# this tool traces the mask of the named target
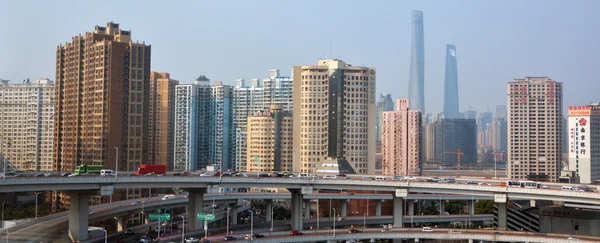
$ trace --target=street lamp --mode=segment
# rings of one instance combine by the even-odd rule
[[[38,195],[42,193],[40,192],[36,192],[35,195],[35,220],[37,220],[38,216]]]
[[[1,222],[2,224],[0,228],[3,228],[4,226],[4,209],[5,201],[2,201],[1,207],[2,209],[2,220]]]
[[[250,237],[250,241],[253,241],[253,216],[254,212],[252,210],[248,210],[251,214],[251,226]]]
[[[333,211],[334,216],[333,223],[333,238],[337,237],[336,236],[336,232],[335,223],[336,219],[335,221],[336,210],[335,208],[331,208]]]
[[[231,207],[228,207],[227,210],[227,215],[226,224],[227,222],[226,229],[226,235],[230,234],[229,233],[229,215]]]
[[[145,200],[142,200],[141,216],[140,224],[143,224],[145,222],[144,211],[144,206]]]
[[[103,230],[105,234],[105,243],[107,243],[107,232],[104,228]]]
[[[182,221],[183,223],[182,230],[181,243],[184,243],[185,226],[185,217],[184,215],[180,215],[181,218],[182,216],[183,221]]]
[[[160,234],[161,230],[160,232],[161,217],[160,218],[161,209],[157,209],[158,214],[158,218],[157,223],[158,221],[157,231],[158,235],[157,233],[157,239],[161,238],[160,237]]]
[[[274,228],[273,224],[273,220],[274,216],[273,218],[274,212],[274,208],[275,210],[276,206],[272,206],[272,210],[270,211],[272,211],[271,218],[271,232],[273,232],[273,226]]]
[[[118,170],[119,164],[118,157],[119,151],[118,147],[114,147],[114,148],[116,151],[115,158],[116,156],[115,161],[116,164],[115,169],[115,178],[118,179]]]
[[[367,199],[366,210],[364,215],[363,224],[363,228],[366,228],[366,219],[368,215],[369,211],[369,202],[370,198],[369,195]]]
[[[319,223],[320,219],[319,210],[319,199],[315,199],[317,200],[317,206],[316,204],[317,213],[316,211],[317,215],[317,231],[319,228]]]

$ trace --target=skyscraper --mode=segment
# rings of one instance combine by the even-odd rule
[[[27,78],[21,83],[9,84],[9,81],[0,79],[0,146],[3,146],[0,156],[0,168],[6,168],[11,170],[34,171],[52,171],[53,167],[53,144],[55,88],[54,82],[48,79],[38,79],[33,83]],[[2,163],[7,163],[6,167]]]
[[[109,169],[115,169],[118,163],[118,171],[133,171],[148,160],[148,126],[151,47],[143,42],[132,42],[130,31],[121,30],[118,23],[109,22],[106,27],[96,26],[93,32],[73,37],[72,42],[57,46],[56,55],[56,93],[54,139],[54,171],[74,171],[76,165],[103,165]],[[127,193],[127,198],[140,198],[141,189],[130,189]]]
[[[283,110],[281,105],[270,105],[270,111],[259,112],[253,115],[248,118],[248,130],[247,135],[248,139],[247,158],[248,156],[247,167],[249,172],[291,171],[293,155],[292,150],[293,131],[292,130],[293,125],[291,112]]]
[[[393,111],[394,109],[394,103],[391,97],[391,94],[387,94],[381,93],[379,99],[377,103],[377,134],[376,141],[381,142],[382,140],[381,136],[382,134],[382,130],[383,112],[389,111]]]
[[[411,58],[409,80],[409,98],[412,109],[420,110],[422,114],[425,114],[424,82],[424,38],[423,15],[423,11],[413,10],[412,13],[412,23],[411,21],[412,33]]]
[[[477,152],[476,121],[473,119],[446,119],[446,118],[441,121],[440,127],[441,133],[441,151],[442,163],[449,166],[454,166],[458,165],[458,157],[456,153],[463,153],[459,156],[461,157],[460,166],[477,163]]]
[[[173,170],[174,137],[175,101],[175,87],[180,83],[176,80],[171,79],[169,73],[151,72],[150,77],[149,113],[149,134],[148,138],[149,150],[149,155],[148,162],[156,164],[166,164],[169,171]]]
[[[230,85],[225,85],[220,81],[216,81],[211,87],[210,107],[209,138],[209,164],[219,166],[224,170],[231,169],[235,169],[234,158],[235,134],[233,130],[233,87]]]
[[[446,57],[445,72],[444,95],[444,118],[459,118],[459,96],[458,85],[457,66],[456,49],[454,45],[447,44],[446,49]]]
[[[331,169],[343,171],[350,170],[362,174],[375,172],[376,102],[376,72],[375,68],[369,67],[351,66],[340,60],[334,59],[319,60],[317,65],[305,66],[295,66],[293,73],[294,86],[293,93],[294,105],[293,120],[294,172],[313,173],[316,167],[330,160]]]
[[[568,141],[569,145],[569,156],[568,163],[569,171],[574,171],[577,178],[576,182],[588,184],[600,180],[600,149],[597,145],[600,140],[599,132],[600,130],[600,103],[595,103],[585,106],[570,106],[569,109],[568,123],[569,135]]]
[[[508,168],[508,176],[512,179],[518,180],[557,181],[562,167],[562,126],[563,121],[562,117],[563,95],[562,83],[554,81],[547,77],[527,77],[522,79],[515,79],[507,84],[508,128]]]
[[[396,104],[396,110],[383,113],[382,157],[382,171],[384,175],[396,176],[419,175],[421,171],[421,124],[421,111],[409,109],[409,99],[397,99]]]

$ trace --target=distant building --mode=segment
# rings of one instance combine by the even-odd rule
[[[508,130],[510,144],[508,146],[508,176],[512,179],[517,180],[556,181],[560,175],[562,152],[562,129],[563,86],[561,82],[557,82],[547,77],[527,77],[522,79],[515,79],[507,84]]]
[[[54,82],[48,79],[37,79],[34,83],[27,79],[18,84],[9,84],[9,81],[0,79],[0,146],[3,146],[3,150],[0,154],[0,168],[7,168],[9,170],[36,171],[53,171],[53,146],[55,91],[55,86]],[[2,164],[6,162],[6,167]]]
[[[506,153],[507,149],[508,142],[507,139],[507,123],[505,119],[503,118],[495,118],[493,122],[492,123],[492,147],[494,152],[499,152]]]
[[[395,176],[420,175],[421,169],[421,114],[419,110],[411,110],[409,107],[409,99],[398,99],[396,102],[396,111],[383,112],[382,160],[382,173],[385,175]]]
[[[496,108],[496,118],[507,119],[507,109],[506,105],[497,105]]]
[[[441,125],[441,121],[439,120],[431,123],[425,126],[425,131],[426,137],[424,137],[426,150],[425,153],[425,161],[432,163],[437,163],[441,162],[442,156],[442,146],[441,142],[442,142],[441,138],[442,134]]]
[[[600,141],[600,103],[595,103],[585,106],[569,106],[568,126],[569,134],[568,138],[569,148],[568,168],[575,173],[578,183],[582,183],[589,184],[600,179],[600,148],[597,146]]]
[[[449,166],[458,166],[458,155],[455,153],[462,153],[460,156],[461,160],[459,165],[472,165],[477,163],[477,156],[476,131],[477,129],[475,119],[442,119],[441,124],[441,150],[442,164]]]
[[[468,119],[477,119],[477,112],[473,110],[467,110],[469,111],[464,111],[463,113],[463,117],[461,118]]]
[[[148,163],[161,164],[166,164],[169,171],[173,171],[174,151],[175,98],[175,87],[179,82],[170,78],[170,73],[151,72],[150,75],[149,113],[148,153],[149,153]]]
[[[408,90],[410,102],[415,110],[420,110],[424,115],[425,111],[424,72],[425,67],[424,56],[424,32],[423,11],[414,10],[412,11],[411,32],[412,36],[411,51],[411,57],[409,79],[409,90]]]
[[[444,118],[459,118],[459,105],[458,74],[457,65],[456,50],[456,46],[448,44],[446,47],[445,80],[444,78]]]
[[[394,109],[394,103],[392,99],[391,94],[387,94],[381,93],[379,99],[377,103],[377,134],[376,141],[382,141],[381,134],[382,136],[382,130],[383,112],[389,111],[393,111]],[[380,152],[380,149],[376,151]]]
[[[233,125],[233,87],[229,85],[224,85],[222,82],[218,81],[211,86],[210,109],[211,110],[209,128],[209,163],[225,170],[231,169],[235,169],[234,159],[235,133]]]
[[[272,105],[269,112],[259,112],[248,118],[247,147],[247,167],[249,172],[268,172],[277,171],[281,172],[286,171],[292,171],[293,148],[292,144],[293,138],[293,125],[291,113],[288,111],[283,111],[281,105]]]

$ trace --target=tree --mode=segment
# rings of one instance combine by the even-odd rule
[[[481,200],[475,203],[475,214],[489,214],[493,213],[494,203],[492,200]]]

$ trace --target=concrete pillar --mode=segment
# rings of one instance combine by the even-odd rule
[[[303,224],[302,213],[303,205],[302,207],[303,201],[303,194],[301,194],[301,190],[295,189],[288,189],[291,193],[291,222],[292,230],[303,230]]]
[[[115,221],[116,219],[117,227],[117,232],[120,232],[128,228],[127,221],[128,223],[129,217],[123,215],[121,216],[114,217]]]
[[[376,216],[381,216],[381,209],[383,200],[376,200]]]
[[[439,206],[440,215],[445,215],[445,204],[444,200],[441,200]]]
[[[273,212],[273,201],[271,200],[266,200],[266,220],[267,222],[271,222],[271,220]]]
[[[470,210],[469,214],[472,215],[476,214],[475,213],[475,202],[472,202],[470,205]]]
[[[74,242],[83,241],[88,239],[88,227],[89,205],[89,200],[92,193],[90,192],[72,191],[68,193],[70,197],[69,218],[69,235],[70,239]]]
[[[193,189],[189,189],[188,202],[188,216],[189,218],[187,228],[188,226],[189,231],[195,231],[203,229],[204,221],[197,219],[197,213],[203,213],[204,205],[204,194],[206,193],[206,189],[195,188]]]
[[[530,207],[536,207],[536,200],[530,200]]]
[[[408,210],[408,214],[410,215],[414,215],[414,203],[415,205],[416,201],[409,201],[408,206],[409,206]]]
[[[395,228],[403,228],[403,216],[404,198],[408,196],[408,189],[403,188],[401,189],[396,189],[396,191],[394,195],[393,196],[393,224]]]
[[[230,225],[237,225],[238,223],[238,211],[234,208],[236,207],[232,207],[230,210],[229,215],[230,219],[229,220]]]
[[[304,200],[304,205],[305,203],[304,210],[305,208],[304,213],[304,217],[308,219],[310,218],[311,204],[311,200]]]
[[[507,228],[507,204],[506,204],[508,199],[506,194],[499,193],[495,193],[494,196],[494,201],[496,205],[497,209],[498,229],[499,230],[506,230]]]
[[[341,217],[347,217],[347,204],[348,200],[341,200]]]

